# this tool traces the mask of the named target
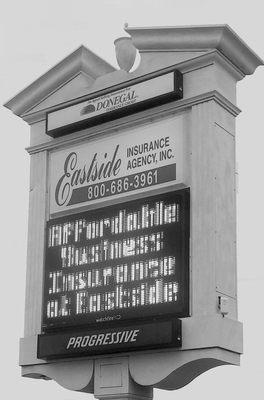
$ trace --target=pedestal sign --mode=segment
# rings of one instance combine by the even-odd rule
[[[128,42],[138,48],[141,58],[140,66],[133,72],[115,71],[113,67],[82,46],[5,105],[31,125],[31,168],[25,325],[25,332],[20,344],[20,362],[23,376],[53,379],[68,389],[93,393],[98,399],[129,398],[152,398],[152,388],[177,389],[191,382],[195,377],[213,367],[225,364],[238,365],[242,347],[242,325],[237,320],[235,158],[235,116],[240,112],[236,106],[236,83],[264,63],[227,25],[166,28],[126,28],[127,33],[133,38],[118,42],[121,47]]]

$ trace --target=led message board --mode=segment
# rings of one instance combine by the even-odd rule
[[[120,322],[128,320],[163,315],[188,316],[188,261],[189,239],[189,189],[178,191],[159,195],[86,212],[49,221],[47,225],[47,236],[43,317],[43,332],[49,332],[64,327],[76,327],[98,324],[108,321]]]

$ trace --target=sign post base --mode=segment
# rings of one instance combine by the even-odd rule
[[[100,400],[109,399],[116,399],[120,400],[124,399],[133,400],[151,400],[153,397],[153,388],[150,386],[142,386],[136,383],[131,377],[129,370],[129,357],[115,357],[109,358],[99,359],[95,361],[94,378],[94,397]]]

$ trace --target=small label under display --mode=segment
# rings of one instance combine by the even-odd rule
[[[93,329],[71,332],[60,334],[39,335],[38,340],[38,358],[42,358],[47,359],[51,358],[81,356],[109,353],[114,353],[122,351],[129,351],[142,350],[154,348],[175,347],[181,346],[181,320],[156,321],[153,323],[147,323],[128,325],[117,328]]]

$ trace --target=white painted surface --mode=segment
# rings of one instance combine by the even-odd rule
[[[31,168],[29,202],[28,242],[27,263],[26,287],[25,310],[25,318],[24,333],[26,337],[40,333],[41,325],[42,301],[40,293],[42,293],[44,256],[45,239],[45,226],[47,199],[47,152],[44,151],[31,157]]]
[[[157,392],[158,398],[167,399],[180,395],[182,399],[192,399],[194,394],[199,397],[212,395],[216,399],[235,397],[246,399],[252,395],[252,390],[261,394],[262,358],[261,339],[262,323],[260,318],[262,303],[261,294],[262,290],[261,245],[261,226],[255,222],[261,220],[263,199],[261,185],[263,136],[260,135],[262,114],[261,105],[261,70],[253,78],[240,84],[239,104],[244,111],[238,121],[239,141],[238,155],[240,167],[239,223],[240,297],[240,316],[246,323],[246,349],[241,368],[237,369],[224,368],[216,369],[194,381],[179,393]],[[75,7],[70,10],[65,10],[64,19],[61,19],[61,6],[54,7],[51,15],[49,6],[42,9],[42,18],[39,18],[39,7],[35,8],[35,3],[31,2],[28,9],[24,5],[18,6],[17,13],[10,13],[10,22],[7,17],[4,22],[7,32],[6,39],[7,43],[5,56],[9,61],[4,77],[11,77],[4,82],[2,94],[3,102],[36,76],[52,65],[87,38],[87,43],[100,51],[103,47],[104,56],[108,59],[113,58],[111,47],[112,39],[117,35],[112,26],[118,26],[122,36],[121,28],[129,13],[131,21],[140,24],[175,24],[175,7],[164,2],[149,15],[149,6],[142,3],[140,15],[134,4],[127,4],[125,9],[119,5],[98,3],[93,5],[93,13],[99,17],[91,18],[87,26],[88,4],[85,14]],[[22,396],[43,399],[49,397],[64,398],[68,396],[59,385],[39,381],[35,384],[30,380],[21,379],[19,369],[15,367],[17,360],[17,350],[14,344],[21,332],[21,311],[23,307],[23,266],[25,258],[23,243],[26,236],[24,227],[24,211],[27,207],[25,174],[23,170],[27,164],[26,158],[21,156],[21,149],[27,145],[26,135],[27,127],[20,121],[12,116],[6,110],[1,110],[2,120],[6,132],[3,142],[7,148],[12,148],[17,163],[13,172],[17,179],[17,184],[10,192],[15,189],[15,196],[3,198],[3,212],[8,240],[4,245],[8,256],[6,260],[9,265],[10,255],[14,251],[8,242],[13,229],[9,222],[9,214],[5,211],[11,209],[17,224],[17,235],[20,239],[15,249],[20,253],[20,262],[17,279],[14,285],[17,295],[10,298],[10,304],[16,311],[16,317],[11,322],[9,309],[3,310],[3,315],[10,320],[9,329],[2,332],[4,348],[2,354],[6,361],[6,371],[3,388],[11,397]],[[239,2],[231,3],[227,1],[218,5],[208,1],[203,7],[196,2],[181,5],[180,10],[183,23],[195,22],[203,23],[206,18],[209,22],[228,21],[240,31],[241,35],[257,51],[262,52],[262,4],[256,0],[244,5],[242,9]],[[92,35],[102,23],[106,26],[108,35]],[[254,205],[251,209],[251,214],[247,213],[248,207],[252,200],[251,186],[254,187]],[[10,188],[10,175],[4,174],[2,182]],[[83,393],[69,393],[71,398],[83,398]],[[7,286],[2,293],[3,299],[7,298],[9,291]],[[6,165],[9,155],[7,151],[2,160]],[[115,24],[108,17],[109,10],[115,19]],[[19,190],[19,209],[17,205],[17,194]],[[105,5],[105,13],[100,12]],[[5,273],[9,275],[9,269],[5,269]],[[14,7],[7,3],[5,7]],[[62,35],[65,39],[62,46]],[[75,25],[78,21],[78,30]],[[225,383],[219,386],[220,381]],[[253,238],[252,232],[256,233]]]
[[[223,114],[228,113],[216,105],[215,98],[203,102],[193,99],[187,114],[164,118],[154,122],[146,121],[145,124],[136,126],[134,129],[119,128],[118,132],[112,131],[110,135],[106,133],[98,139],[95,137],[87,141],[78,142],[74,146],[65,146],[63,137],[58,148],[50,152],[49,160],[50,198],[50,213],[65,212],[65,210],[75,209],[76,205],[67,207],[67,202],[61,206],[53,202],[57,184],[63,173],[66,173],[65,161],[71,152],[77,154],[73,164],[73,170],[80,168],[82,170],[84,164],[87,170],[95,153],[98,157],[101,164],[105,159],[108,160],[108,155],[113,156],[115,149],[120,148],[121,166],[118,168],[118,178],[128,174],[126,167],[122,167],[127,154],[127,148],[140,143],[149,142],[161,137],[169,137],[170,145],[177,163],[177,180],[171,183],[184,183],[191,188],[191,248],[190,270],[191,289],[190,291],[191,318],[183,319],[183,347],[186,353],[181,363],[195,362],[195,357],[201,357],[201,349],[212,349],[209,351],[210,357],[213,357],[213,348],[221,348],[215,360],[200,366],[196,374],[226,362],[225,350],[231,353],[228,363],[238,364],[238,355],[242,351],[242,327],[236,320],[236,312],[233,311],[229,316],[234,319],[230,325],[227,320],[224,323],[217,307],[217,294],[221,285],[221,290],[230,295],[231,292],[236,309],[236,287],[234,286],[235,269],[234,251],[225,251],[225,258],[217,251],[218,241],[216,238],[217,233],[228,248],[234,249],[235,240],[235,220],[228,217],[234,214],[234,194],[233,194],[232,180],[226,189],[226,165],[231,168],[227,177],[233,177],[234,151],[226,151],[226,146],[229,150],[229,141],[226,142],[226,135],[221,138],[222,129],[225,129]],[[169,374],[176,373],[179,366],[176,361],[178,351],[171,351],[168,354],[175,353],[169,364]],[[164,380],[163,371],[155,377],[155,386],[166,387],[166,383],[160,383],[160,380]],[[36,234],[37,225],[30,230],[38,244],[44,241],[44,235],[39,237]],[[228,265],[229,271],[232,272],[231,288],[229,274],[217,272],[218,268]],[[48,377],[55,377],[56,365],[50,370],[48,365],[44,368]],[[132,357],[139,370],[143,363],[141,355]],[[216,70],[204,69],[208,72],[207,76],[213,86],[215,80],[210,80]],[[40,329],[40,319],[34,314],[32,320],[37,328]],[[192,81],[194,86],[196,81],[201,90],[200,70],[197,70],[197,79]],[[228,127],[233,126],[234,115],[226,117]],[[218,207],[218,202],[228,194],[229,201]],[[42,270],[39,268],[37,274],[40,284],[42,278]],[[159,359],[154,351],[151,358],[154,363]],[[30,366],[24,369],[25,376],[30,374]],[[140,167],[136,169],[139,174],[147,168]],[[173,384],[168,377],[168,388],[172,388]],[[224,126],[220,131],[216,129],[216,122],[220,121],[217,127]],[[113,196],[112,201],[118,201],[119,196]],[[228,66],[225,74],[228,76],[230,70]],[[36,198],[34,208],[40,200]],[[29,363],[25,356],[25,367]],[[37,333],[33,328],[31,332],[32,335]],[[237,340],[230,342],[230,336]],[[197,352],[191,354],[190,352],[197,348]],[[175,103],[175,111],[177,111],[178,103]],[[194,326],[190,329],[190,320]],[[35,371],[43,367],[34,367]],[[221,157],[223,150],[226,157]],[[104,199],[96,200],[96,204]],[[137,379],[144,379],[144,375]],[[30,347],[34,351],[34,346]],[[44,182],[43,178],[39,181]],[[65,141],[67,143],[67,135]],[[166,164],[167,160],[162,165]]]

